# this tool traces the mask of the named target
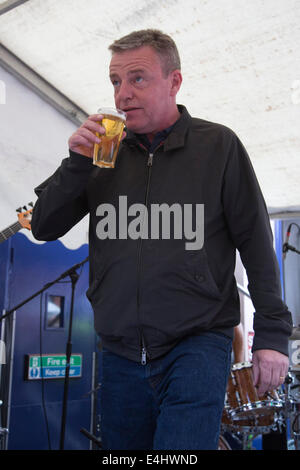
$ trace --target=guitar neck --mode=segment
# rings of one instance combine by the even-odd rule
[[[18,232],[22,227],[21,223],[18,221],[16,222],[5,229],[6,230],[0,231],[0,243],[4,242],[6,240],[11,236]]]

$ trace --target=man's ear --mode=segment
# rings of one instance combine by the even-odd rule
[[[176,96],[181,86],[182,80],[182,76],[180,70],[176,69],[170,73],[171,85],[170,95],[172,96]]]

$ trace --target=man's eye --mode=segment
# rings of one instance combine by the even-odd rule
[[[135,78],[135,80],[137,83],[141,83],[143,81],[143,77],[139,76]]]
[[[117,80],[113,80],[112,83],[114,87],[118,87],[120,84],[121,83]]]

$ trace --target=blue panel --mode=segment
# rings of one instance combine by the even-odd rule
[[[8,278],[9,260],[11,241],[11,237],[10,239],[4,242],[0,243],[0,311],[2,312],[3,308],[6,306],[7,284]]]
[[[253,450],[263,450],[262,447],[262,436],[260,435],[258,436],[253,440],[252,444]]]
[[[63,329],[46,329],[45,319],[46,293],[33,299],[17,311],[16,320],[15,350],[12,389],[12,406],[9,439],[9,449],[48,449],[48,443],[44,415],[42,409],[42,384],[40,380],[32,381],[24,380],[26,354],[65,354],[68,331],[71,296],[71,284],[64,282],[51,287],[45,292],[65,297],[65,321]],[[79,432],[82,427],[90,429],[91,412],[90,393],[92,386],[92,362],[93,352],[97,350],[97,337],[94,332],[93,313],[85,294],[88,287],[88,262],[83,267],[76,287],[73,319],[72,342],[72,353],[81,353],[83,357],[83,370],[81,378],[69,379],[68,407],[65,449],[89,449],[89,441]],[[59,241],[42,244],[33,244],[23,235],[19,233],[10,239],[13,256],[11,273],[9,277],[7,310],[12,308],[39,290],[46,284],[56,279],[69,268],[85,259],[88,255],[88,246],[85,245],[76,250],[69,250]],[[44,392],[51,438],[52,449],[58,449],[60,432],[64,379],[59,379],[44,380]],[[40,335],[40,317],[42,322],[42,335]],[[0,268],[5,273],[5,261]],[[40,348],[40,339],[42,343],[42,352]],[[5,245],[0,253],[5,252]]]
[[[49,442],[48,438],[43,410],[41,404],[18,406],[13,407],[11,414],[9,446],[10,449],[27,450],[55,450],[59,449],[60,441],[61,407],[61,402],[57,403],[47,403],[47,414],[49,426]],[[89,424],[90,404],[89,400],[77,400],[68,402],[68,413],[65,444],[64,448],[67,450],[74,449],[89,449],[89,441],[80,432],[81,427],[89,428]]]
[[[280,220],[276,220],[274,225],[275,225],[274,235],[275,243],[275,250],[279,265],[280,273],[280,277],[282,289],[282,297],[285,298],[284,287],[284,273],[283,269],[282,250],[283,245],[282,228],[282,221]]]

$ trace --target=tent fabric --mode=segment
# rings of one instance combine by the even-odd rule
[[[185,105],[193,116],[224,124],[236,132],[247,149],[263,191],[270,214],[288,214],[300,211],[300,137],[299,133],[300,111],[300,3],[296,0],[253,0],[247,3],[236,0],[144,0],[113,1],[102,0],[29,0],[0,16],[0,40],[3,45],[88,114],[94,113],[99,106],[113,105],[113,91],[108,78],[109,55],[108,46],[114,40],[136,29],[157,28],[171,35],[177,43],[182,61],[183,84],[177,102]],[[62,118],[47,110],[47,124],[52,139],[50,144],[43,131],[39,136],[39,150],[34,137],[36,128],[26,125],[26,145],[21,155],[17,152],[22,144],[15,142],[22,137],[8,130],[15,126],[9,92],[10,79],[0,71],[0,117],[5,126],[1,126],[0,151],[3,225],[9,224],[17,202],[10,194],[18,194],[18,200],[28,200],[30,190],[52,172],[67,153],[67,140],[74,125],[65,123],[63,135],[58,129]],[[28,99],[21,115],[26,119],[33,111]],[[44,150],[48,144],[51,148],[52,159],[46,158],[51,149]],[[10,196],[3,194],[9,182]],[[30,96],[24,87],[19,94]],[[46,104],[40,105],[39,111],[45,111]],[[6,101],[3,90],[6,84]]]

